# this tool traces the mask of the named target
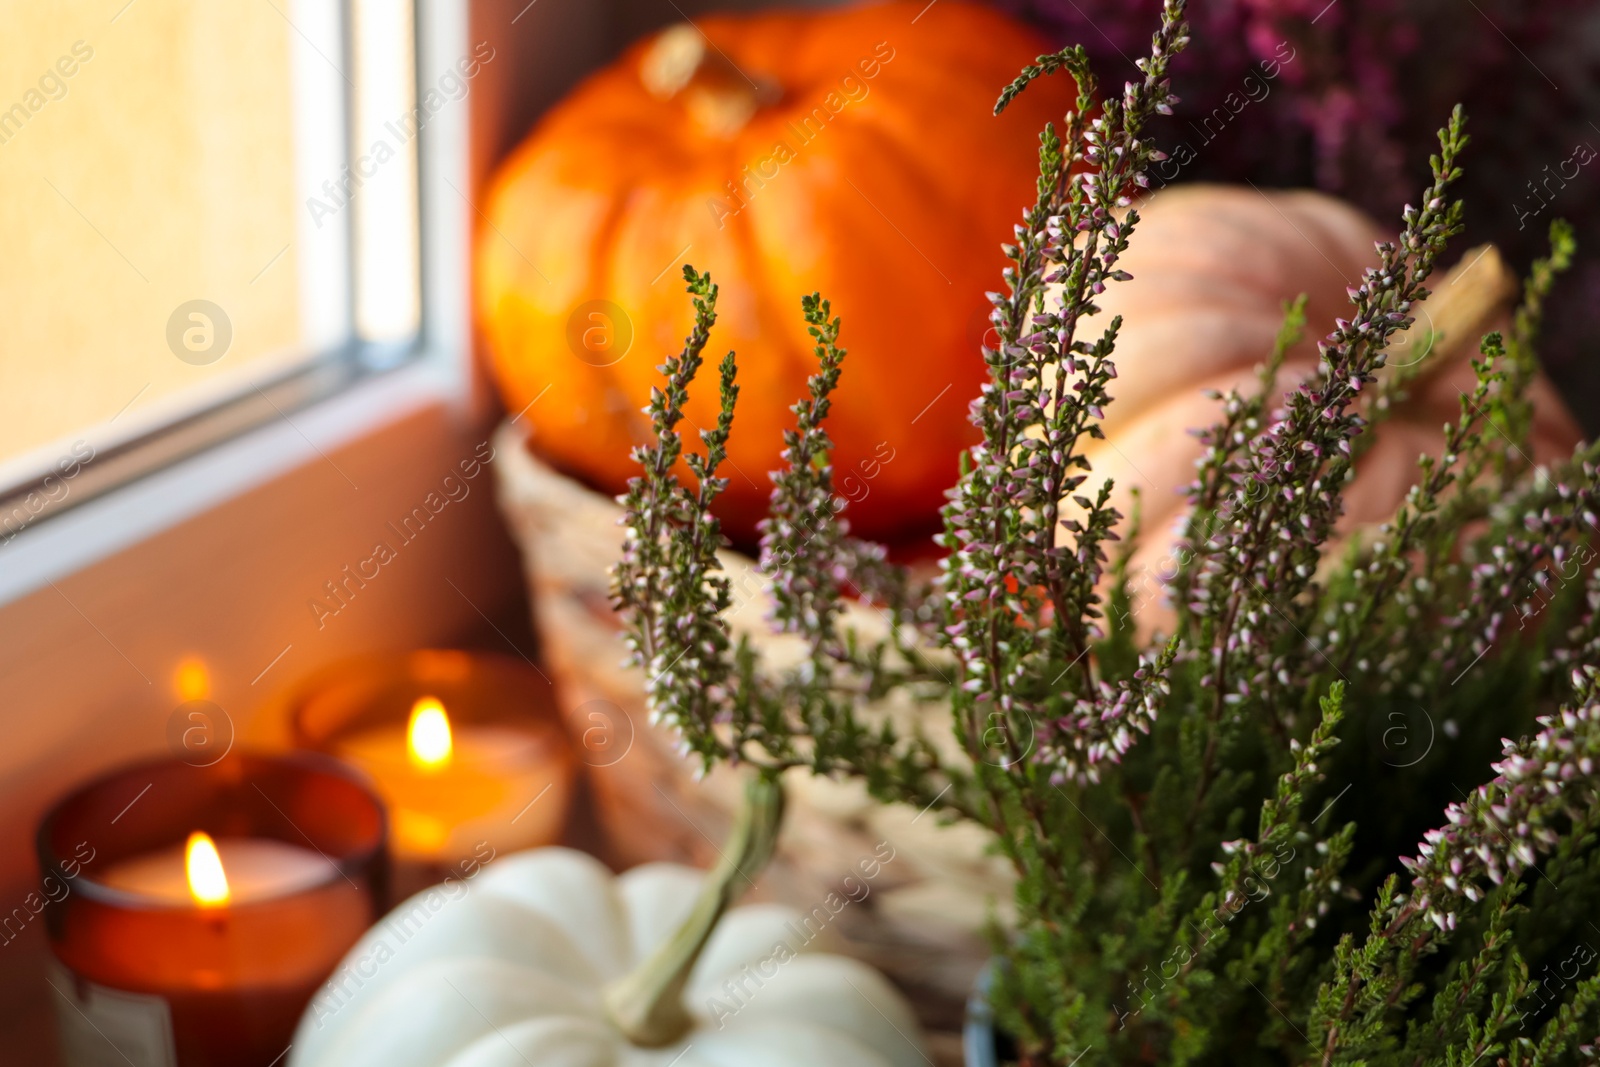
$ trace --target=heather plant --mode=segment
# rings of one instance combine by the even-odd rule
[[[1313,185],[1346,198],[1379,217],[1390,217],[1415,194],[1414,177],[1426,164],[1438,118],[1459,100],[1474,118],[1473,164],[1457,191],[1473,206],[1464,239],[1472,245],[1492,240],[1511,262],[1525,267],[1541,255],[1550,218],[1559,214],[1571,220],[1586,246],[1600,236],[1600,175],[1590,163],[1600,142],[1593,122],[1600,98],[1600,8],[1583,0],[1211,0],[1190,13],[1197,37],[1206,42],[1173,65],[1173,84],[1182,101],[1161,133],[1172,158],[1155,166],[1151,182],[1221,181],[1293,186]],[[1053,40],[1082,42],[1097,72],[1121,81],[1161,8],[1162,0],[989,0],[1038,24]],[[1547,369],[1592,410],[1600,396],[1600,380],[1582,353],[1600,325],[1600,260],[1589,256],[1563,278],[1542,347]]]
[[[922,578],[850,534],[828,460],[829,397],[846,384],[842,324],[819,294],[802,302],[819,363],[786,435],[758,564],[772,582],[773,628],[801,639],[799,663],[779,668],[726,625],[733,594],[715,556],[723,542],[712,510],[738,394],[735,355],[720,361],[721,418],[687,449],[679,425],[716,319],[717,286],[686,267],[696,325],[648,405],[656,440],[635,450],[643,471],[623,498],[627,530],[613,592],[654,713],[678,732],[689,760],[859,778],[875,797],[983,824],[1017,873],[1014,925],[995,932],[997,1017],[1024,1064],[1555,1064],[1595,1057],[1600,1028],[1599,931],[1588,908],[1599,899],[1600,581],[1588,565],[1600,491],[1593,447],[1550,469],[1527,458],[1535,340],[1547,291],[1573,254],[1570,232],[1558,223],[1508,332],[1484,337],[1473,388],[1391,521],[1340,540],[1341,492],[1376,423],[1401,400],[1418,367],[1384,370],[1386,347],[1403,330],[1463,215],[1452,194],[1468,139],[1459,109],[1440,133],[1429,185],[1350,295],[1351,310],[1322,341],[1319,372],[1279,394],[1277,367],[1306,324],[1296,302],[1253,390],[1219,396],[1178,545],[1161,580],[1174,610],[1171,633],[1146,635],[1130,592],[1137,519],[1118,514],[1082,453],[1115,395],[1117,319],[1097,320],[1096,296],[1128,277],[1116,264],[1138,229],[1137,191],[1158,154],[1146,127],[1172,106],[1167,64],[1188,43],[1183,0],[1167,0],[1139,81],[1101,101],[1082,49],[1043,56],[999,96],[998,110],[1036,79],[1065,71],[1080,87],[1076,108],[1040,136],[1038,194],[1005,246],[1004,290],[990,294],[997,344],[981,351],[991,376],[969,411],[980,436],[948,497],[938,575]],[[914,697],[927,709],[911,728],[895,727],[871,707],[891,691]],[[845,623],[847,595],[881,610],[887,632],[870,637]],[[932,741],[948,727],[962,755]]]

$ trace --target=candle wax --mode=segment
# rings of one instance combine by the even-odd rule
[[[292,894],[336,878],[338,871],[324,856],[308,849],[272,839],[222,837],[215,842],[229,889],[229,904],[245,904]],[[137,895],[154,904],[198,906],[189,889],[185,861],[185,844],[179,843],[170,847],[126,860],[108,868],[97,880],[106,886]]]
[[[509,727],[452,723],[452,755],[446,766],[420,768],[410,758],[404,725],[374,728],[354,734],[338,744],[338,756],[369,773],[389,809],[392,846],[397,857],[416,860],[448,860],[470,855],[478,842],[487,841],[499,850],[549,843],[559,834],[558,820],[565,808],[565,797],[546,794],[566,791],[563,769],[548,741],[535,734]]]

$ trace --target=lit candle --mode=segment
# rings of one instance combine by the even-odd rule
[[[498,724],[453,724],[441,699],[427,694],[415,700],[405,721],[354,732],[334,745],[334,753],[370,776],[389,809],[392,847],[398,860],[443,863],[471,855],[479,842],[489,842],[499,851],[547,843],[558,837],[565,812],[570,770],[540,734]]]
[[[364,774],[387,806],[398,889],[404,892],[438,881],[460,862],[483,855],[483,846],[501,852],[549,844],[561,838],[570,801],[576,762],[546,678],[527,662],[500,655],[449,650],[422,650],[399,655],[376,655],[334,664],[303,683],[289,701],[290,718],[297,744],[336,756]]]
[[[64,1056],[69,1067],[130,1061],[167,1067],[268,1066],[282,1056],[309,997],[385,906],[384,825],[381,804],[348,771],[317,757],[278,758],[239,753],[200,769],[175,761],[144,765],[109,776],[68,797],[47,817],[38,838],[45,883],[70,886],[65,895],[57,893],[49,925]],[[65,860],[68,855],[93,856],[80,864]]]
[[[218,842],[202,831],[192,832],[186,842],[110,865],[99,879],[105,886],[138,897],[144,903],[163,906],[195,904],[201,907],[251,903],[291,894],[337,877],[338,871],[325,856],[289,843],[268,839],[224,837]]]

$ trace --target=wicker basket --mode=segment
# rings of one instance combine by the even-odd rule
[[[653,860],[711,863],[741,792],[738,774],[723,766],[699,781],[677,753],[669,730],[648,724],[641,671],[622,665],[624,650],[609,599],[608,570],[620,555],[619,505],[549,467],[527,452],[521,432],[507,423],[495,435],[495,465],[500,506],[522,551],[543,657],[589,775],[590,789],[614,862],[622,866]],[[828,924],[850,949],[913,990],[934,1028],[959,1026],[961,1002],[989,949],[981,930],[990,915],[1005,915],[1010,899],[1009,866],[989,853],[987,832],[970,825],[943,825],[937,816],[871,800],[857,783],[822,780],[796,770],[786,780],[791,800],[779,857],[762,888],[767,894],[808,912],[831,903],[839,909]],[[737,588],[757,591],[728,616],[735,633],[750,634],[768,662],[779,663],[799,653],[798,639],[775,636],[765,628],[766,586],[747,557],[724,551],[721,560]],[[884,625],[877,613],[852,605],[848,622],[866,634]],[[869,712],[902,718],[919,713],[910,706],[887,704]],[[892,855],[870,880],[863,878],[860,864]]]

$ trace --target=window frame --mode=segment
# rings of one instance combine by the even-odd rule
[[[66,480],[52,457],[64,443],[49,443],[24,457],[32,468],[0,485],[0,606],[264,483],[429,405],[444,405],[466,418],[484,410],[485,392],[474,387],[470,357],[469,290],[471,207],[461,192],[472,189],[468,156],[469,107],[462,99],[428,117],[415,136],[418,323],[416,335],[401,342],[369,342],[356,336],[357,211],[343,210],[334,254],[320,256],[302,290],[329,285],[331,257],[339,278],[343,341],[311,347],[311,358],[156,426],[113,436],[106,425],[86,428],[72,437],[94,451]],[[307,112],[331,99],[306,84],[309,78],[335,87],[337,150],[297,164],[297,200],[312,184],[303,168],[325,177],[354,162],[354,85],[326,60],[329,53],[339,55],[344,71],[356,72],[352,0],[299,0],[291,6],[291,60],[297,144],[308,121],[326,125],[331,116]],[[414,50],[410,72],[414,99],[428,72],[441,69],[467,52],[468,14],[465,0],[406,0],[411,9]],[[321,318],[307,333],[329,333],[327,300],[307,313]]]

